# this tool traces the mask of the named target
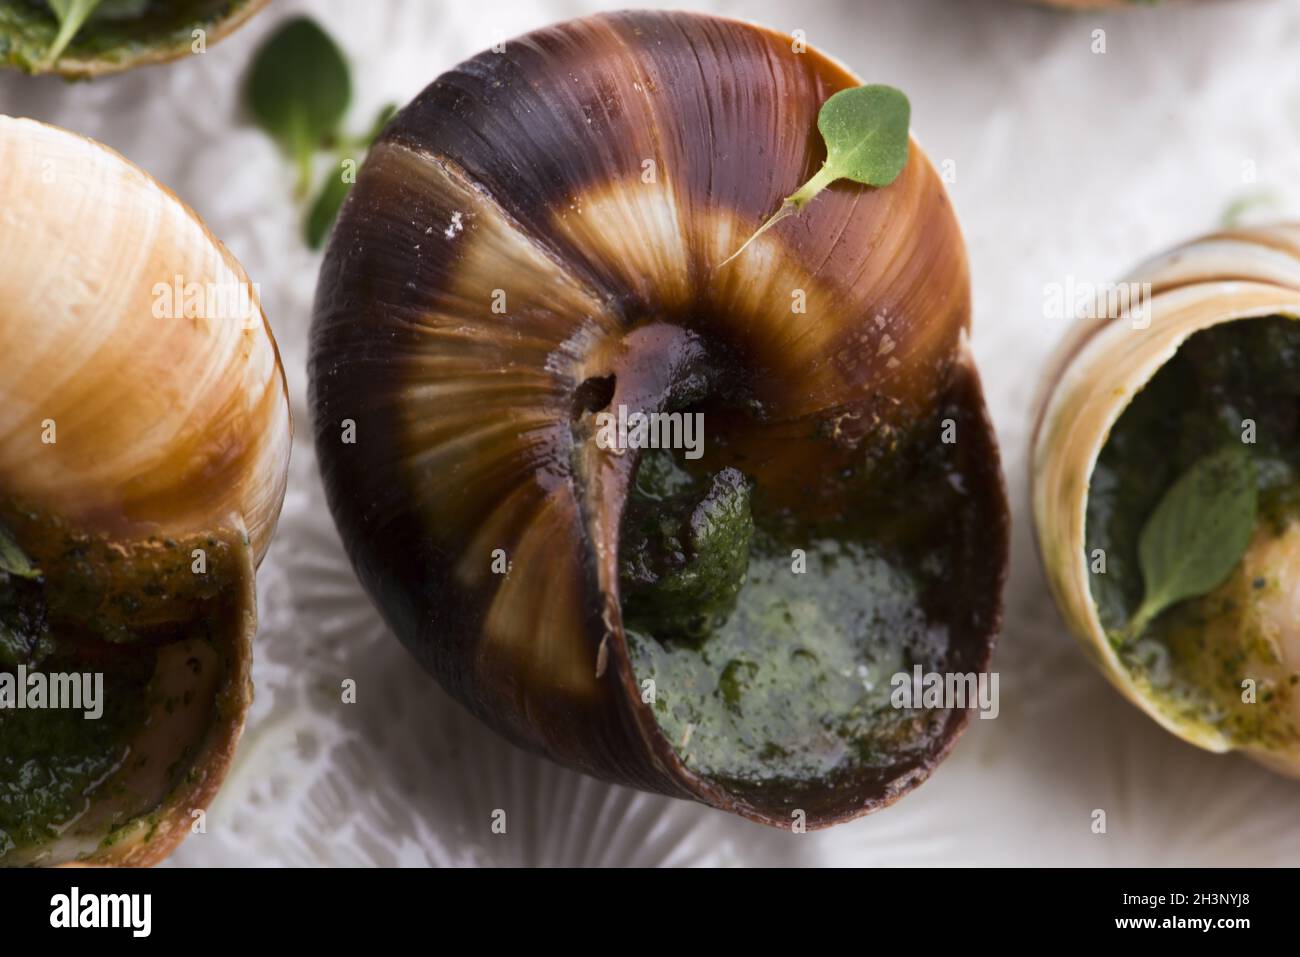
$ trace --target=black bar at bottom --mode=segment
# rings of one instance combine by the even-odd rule
[[[959,939],[971,934],[1066,940],[1105,937],[1184,941],[1193,935],[1230,946],[1260,931],[1276,939],[1292,930],[1298,881],[1294,870],[928,870],[683,872],[671,874],[512,871],[188,870],[162,868],[149,871],[69,869],[0,872],[0,933],[8,946],[33,937],[92,939],[144,946],[150,943],[259,946],[282,938],[296,945],[330,948],[408,935],[432,950],[477,927],[485,943],[499,933],[522,933],[540,944],[557,931],[563,936],[608,923],[646,941],[691,923],[694,942],[720,932],[733,945],[754,935],[760,942],[777,924],[811,933],[810,944],[825,930],[859,936],[864,947],[887,940],[939,943],[933,934]]]

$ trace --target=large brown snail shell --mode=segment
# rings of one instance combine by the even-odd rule
[[[257,294],[242,268],[190,209],[146,173],[99,143],[35,121],[0,116],[0,372],[0,525],[41,573],[31,581],[0,568],[0,673],[104,674],[103,716],[83,721],[52,710],[0,711],[0,864],[151,864],[167,856],[190,831],[225,777],[251,700],[250,668],[256,620],[254,574],[273,533],[285,492],[291,429],[284,373]],[[86,783],[80,776],[88,760],[105,769],[103,777]],[[40,804],[51,794],[63,794],[58,806]]]
[[[968,722],[968,707],[938,712],[926,733],[871,762],[846,759],[816,779],[738,780],[696,772],[686,742],[666,738],[630,655],[619,586],[620,528],[639,457],[597,447],[593,420],[602,409],[668,409],[690,370],[705,370],[706,468],[737,467],[753,485],[756,522],[778,516],[810,537],[846,523],[910,514],[917,540],[949,563],[951,576],[906,611],[939,645],[928,664],[966,673],[985,670],[995,641],[1007,555],[1007,518],[998,455],[967,344],[970,308],[966,254],[950,202],[935,171],[914,142],[905,171],[886,189],[836,185],[724,267],[719,266],[825,159],[816,117],[827,97],[860,81],[825,56],[761,26],[690,14],[632,12],[574,20],[518,38],[446,72],[399,114],[373,148],[332,236],[317,291],[310,370],[317,447],[331,508],[359,577],[399,638],[464,706],[515,742],[588,774],[721,807],[763,823],[789,827],[802,810],[810,827],[836,823],[885,805],[925,778]],[[941,508],[909,497],[909,486],[945,489]],[[508,574],[493,573],[494,556],[508,555]],[[955,428],[955,444],[940,443],[943,422]],[[897,494],[872,496],[873,481]]]

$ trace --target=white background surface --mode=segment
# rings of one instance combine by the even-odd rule
[[[914,132],[936,164],[953,159],[958,180],[950,187],[969,247],[974,285],[974,347],[1002,445],[1015,521],[1005,629],[993,665],[1001,674],[1001,716],[973,725],[929,781],[894,807],[849,825],[803,836],[776,832],[694,805],[600,784],[510,748],[462,712],[387,634],[351,574],[323,501],[307,428],[305,346],[319,259],[299,240],[302,211],[291,202],[292,170],[240,111],[240,83],[251,54],[278,19],[308,9],[337,37],[354,64],[356,100],[348,127],[361,133],[385,101],[406,102],[446,68],[503,38],[576,14],[628,5],[587,0],[315,0],[277,0],[241,32],[190,60],[81,85],[11,75],[0,77],[0,112],[37,117],[104,140],[177,191],[230,247],[260,288],[285,361],[298,433],[281,530],[259,577],[261,627],[254,670],[257,697],[235,767],[208,816],[208,833],[191,837],[171,860],[176,864],[832,863],[837,864],[1300,864],[1300,788],[1239,758],[1206,755],[1164,733],[1114,693],[1065,634],[1048,597],[1032,545],[1024,471],[1029,409],[1040,364],[1064,328],[1044,318],[1044,284],[1110,280],[1158,249],[1215,227],[1229,203],[1268,193],[1263,216],[1300,216],[1300,1],[1205,0],[1182,7],[1104,14],[1063,14],[994,0],[683,0],[670,6],[722,12],[806,35],[869,81],[899,85],[912,100]],[[358,704],[339,703],[342,679],[357,679]],[[489,830],[495,808],[508,811],[507,835]],[[1108,834],[1092,834],[1091,813],[1106,810]],[[1096,29],[1106,30],[1106,54],[1091,53]]]

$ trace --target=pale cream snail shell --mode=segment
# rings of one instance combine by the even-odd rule
[[[29,672],[102,674],[104,714],[94,721],[60,711],[0,710],[0,863],[153,863],[174,849],[215,793],[228,767],[251,697],[249,670],[255,624],[254,572],[272,536],[285,491],[292,428],[283,371],[256,292],[241,267],[189,208],[142,170],[95,141],[29,120],[0,117],[0,438],[0,526],[39,576],[0,569],[0,676]]]
[[[1300,529],[1288,497],[1294,484],[1290,451],[1300,448],[1300,433],[1292,429],[1300,377],[1293,374],[1291,348],[1300,337],[1300,249],[1300,227],[1288,225],[1223,231],[1180,246],[1139,267],[1121,286],[1131,308],[1078,323],[1047,368],[1032,448],[1032,502],[1041,556],[1054,597],[1070,630],[1114,685],[1163,727],[1192,744],[1218,752],[1238,749],[1281,773],[1300,777]],[[1261,511],[1244,557],[1217,589],[1171,607],[1166,626],[1132,646],[1114,640],[1116,624],[1131,607],[1138,573],[1132,549],[1141,520],[1186,458],[1219,441],[1231,443],[1235,433],[1259,448]]]

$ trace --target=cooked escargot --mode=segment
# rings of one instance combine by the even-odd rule
[[[1300,410],[1300,226],[1281,226],[1220,232],[1176,248],[1141,267],[1067,338],[1047,375],[1032,450],[1033,508],[1041,554],[1055,598],[1071,631],[1124,696],[1181,739],[1215,752],[1239,749],[1283,774],[1300,775]]]
[[[140,169],[98,143],[31,120],[0,119],[0,379],[0,864],[150,864],[166,856],[189,832],[225,777],[251,698],[250,665],[255,619],[254,571],[269,543],[283,501],[291,436],[286,386],[275,345],[252,286],[236,261],[187,207]]]
[[[817,130],[818,107],[859,80],[823,55],[759,26],[695,15],[638,12],[572,20],[509,42],[442,75],[398,115],[374,145],[334,231],[321,272],[312,331],[310,376],[316,443],[331,508],[359,577],[399,638],[462,704],[516,743],[595,776],[710,804],[774,826],[825,826],[886,805],[926,777],[965,726],[972,708],[894,707],[890,679],[904,672],[982,673],[999,623],[1007,522],[999,459],[966,341],[970,310],[966,254],[939,176],[914,143],[903,173],[885,189],[838,184],[721,266],[826,158]]]
[[[140,65],[170,61],[190,54],[200,40],[205,45],[219,41],[267,4],[270,0],[0,0],[0,65],[15,67],[29,73],[55,73],[77,79],[119,72]]]

